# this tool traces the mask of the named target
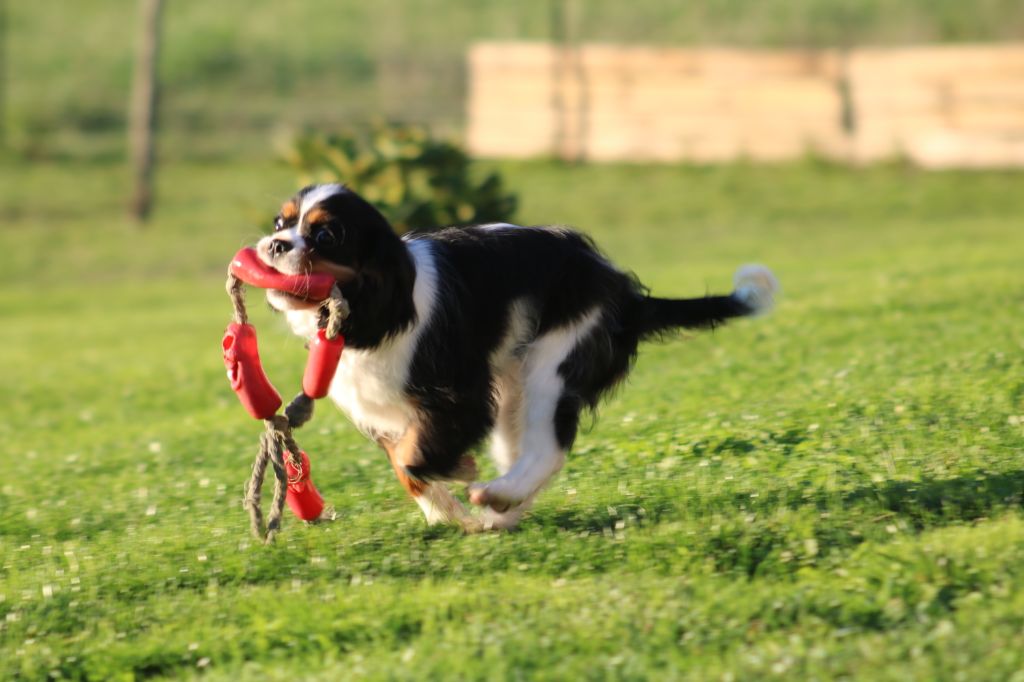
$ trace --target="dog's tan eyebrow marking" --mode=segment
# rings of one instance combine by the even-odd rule
[[[305,216],[305,222],[310,225],[330,220],[331,215],[328,211],[321,208],[314,208],[307,212]]]
[[[293,201],[288,201],[283,204],[280,211],[281,217],[287,222],[297,219],[299,215],[299,206]]]

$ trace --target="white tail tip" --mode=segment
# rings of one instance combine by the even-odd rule
[[[740,267],[734,275],[734,282],[735,288],[733,297],[750,307],[753,315],[759,315],[767,313],[773,308],[776,297],[780,291],[779,282],[770,269],[762,265],[748,264]]]

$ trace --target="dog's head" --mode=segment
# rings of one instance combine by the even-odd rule
[[[267,264],[285,274],[303,274],[313,272],[325,272],[334,276],[343,292],[348,285],[356,285],[362,278],[379,276],[386,267],[381,254],[397,240],[386,219],[372,206],[352,191],[339,184],[322,184],[305,187],[282,206],[273,223],[274,233],[258,241],[257,254]],[[280,291],[269,290],[267,296],[272,307],[282,311],[311,308],[316,304]]]

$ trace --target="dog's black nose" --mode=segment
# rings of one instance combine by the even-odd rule
[[[272,239],[268,246],[269,253],[273,256],[277,256],[285,253],[289,251],[293,248],[293,244],[289,241],[282,239]]]

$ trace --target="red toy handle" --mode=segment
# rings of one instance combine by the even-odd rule
[[[308,397],[316,399],[322,398],[327,395],[344,347],[344,338],[340,333],[333,339],[327,339],[324,329],[319,329],[310,344],[308,357],[302,382],[303,391]]]
[[[265,264],[258,256],[254,248],[246,247],[237,252],[230,264],[230,273],[245,283],[261,288],[278,290],[313,301],[321,301],[327,299],[336,281],[332,275],[325,273],[312,273],[301,275],[290,275],[284,274]]]
[[[289,453],[285,453],[285,468],[288,480],[286,495],[286,500],[293,513],[301,519],[307,521],[318,519],[324,509],[324,500],[313,483],[310,476],[310,459],[304,451],[300,451],[301,469],[296,469],[291,460]]]
[[[258,352],[255,329],[252,325],[233,323],[228,326],[222,341],[223,357],[229,380],[244,407],[256,419],[268,419],[274,415],[282,404],[282,399],[267,377],[262,368]]]

